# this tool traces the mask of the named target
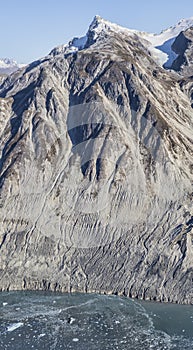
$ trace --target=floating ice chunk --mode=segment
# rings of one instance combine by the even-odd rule
[[[71,324],[75,321],[75,318],[71,317],[68,319],[68,323]]]
[[[7,327],[7,331],[10,332],[11,332],[21,327],[22,325],[23,327],[23,323],[21,322],[12,324],[11,325]]]
[[[80,340],[77,338],[73,338],[72,341],[74,342],[78,342]]]
[[[43,337],[47,334],[43,333],[39,335],[38,334],[38,338],[42,338]]]

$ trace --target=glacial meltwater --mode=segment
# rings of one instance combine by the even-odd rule
[[[164,349],[187,350],[193,350],[193,306],[189,306],[144,302],[138,301],[116,296],[107,296],[92,294],[62,294],[39,292],[2,292],[0,295],[0,349],[5,350],[26,350],[30,349],[39,350],[54,350],[58,349],[71,350],[106,350],[110,349],[115,350],[149,350],[153,349],[160,350]]]

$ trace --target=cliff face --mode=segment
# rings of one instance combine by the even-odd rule
[[[106,28],[97,32],[98,22],[90,27],[84,49],[73,52],[63,48],[54,51],[48,56],[13,74],[4,81],[0,88],[0,152],[1,156],[0,165],[0,270],[1,290],[26,289],[47,289],[61,291],[92,291],[123,294],[134,297],[167,301],[191,303],[193,299],[192,279],[193,275],[192,240],[193,211],[192,204],[193,157],[192,132],[193,123],[191,101],[191,77],[184,81],[176,74],[165,70],[156,64],[143,41],[136,33],[119,32]]]
[[[173,50],[175,51],[178,56],[177,57],[172,64],[171,69],[175,70],[176,71],[181,72],[181,74],[185,76],[189,76],[193,74],[193,61],[192,57],[193,51],[193,27],[191,27],[185,31],[181,32],[177,37],[172,46]]]

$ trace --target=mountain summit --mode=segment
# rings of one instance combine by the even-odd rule
[[[51,54],[67,53],[65,54],[76,52],[85,48],[91,45],[97,41],[97,43],[102,40],[111,33],[111,35],[118,33],[122,34],[123,37],[137,36],[140,40],[144,40],[144,45],[148,48],[151,53],[153,58],[159,65],[163,65],[167,68],[171,68],[174,61],[178,56],[172,46],[174,42],[178,36],[181,32],[185,31],[193,26],[193,16],[188,19],[184,19],[180,20],[177,24],[167,29],[162,31],[160,34],[148,33],[130,29],[122,27],[116,24],[110,22],[104,19],[99,16],[95,16],[91,24],[87,33],[84,37],[79,38],[75,38],[66,45],[62,45],[58,47],[51,51]]]
[[[75,38],[68,44],[56,48],[47,56],[10,75],[0,86],[0,256],[1,290],[30,289],[40,289],[44,290],[113,293],[146,299],[185,303],[193,303],[193,260],[192,256],[193,226],[192,185],[193,179],[193,149],[192,138],[193,122],[192,113],[193,101],[192,46],[193,34],[190,19],[157,35],[126,29],[106,21],[96,16],[84,38]]]

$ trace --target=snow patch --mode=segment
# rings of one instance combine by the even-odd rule
[[[49,54],[54,56],[60,54],[71,54],[75,53],[80,50],[84,49],[85,46],[87,41],[87,35],[79,38],[77,37],[75,38],[67,44],[66,45],[62,45],[58,46],[51,51]]]
[[[86,44],[87,40],[87,34],[86,36],[79,38],[74,38],[72,41],[72,46],[80,50],[84,48]]]
[[[176,25],[169,28],[163,31],[159,34],[147,33],[143,33],[141,37],[151,43],[150,44],[148,48],[156,62],[162,65],[167,68],[170,68],[173,62],[177,57],[178,56],[172,49],[172,45],[174,42],[176,38],[180,33],[181,32],[186,30],[192,26],[193,26],[193,17],[188,18],[190,19],[183,19],[176,24]]]
[[[162,66],[163,64],[165,68],[169,68],[173,65],[172,64],[174,61],[178,56],[172,49],[172,45],[174,42],[176,38],[177,37],[170,39],[165,42],[160,46],[157,46],[156,49],[166,54],[167,57],[165,59],[162,63]]]

